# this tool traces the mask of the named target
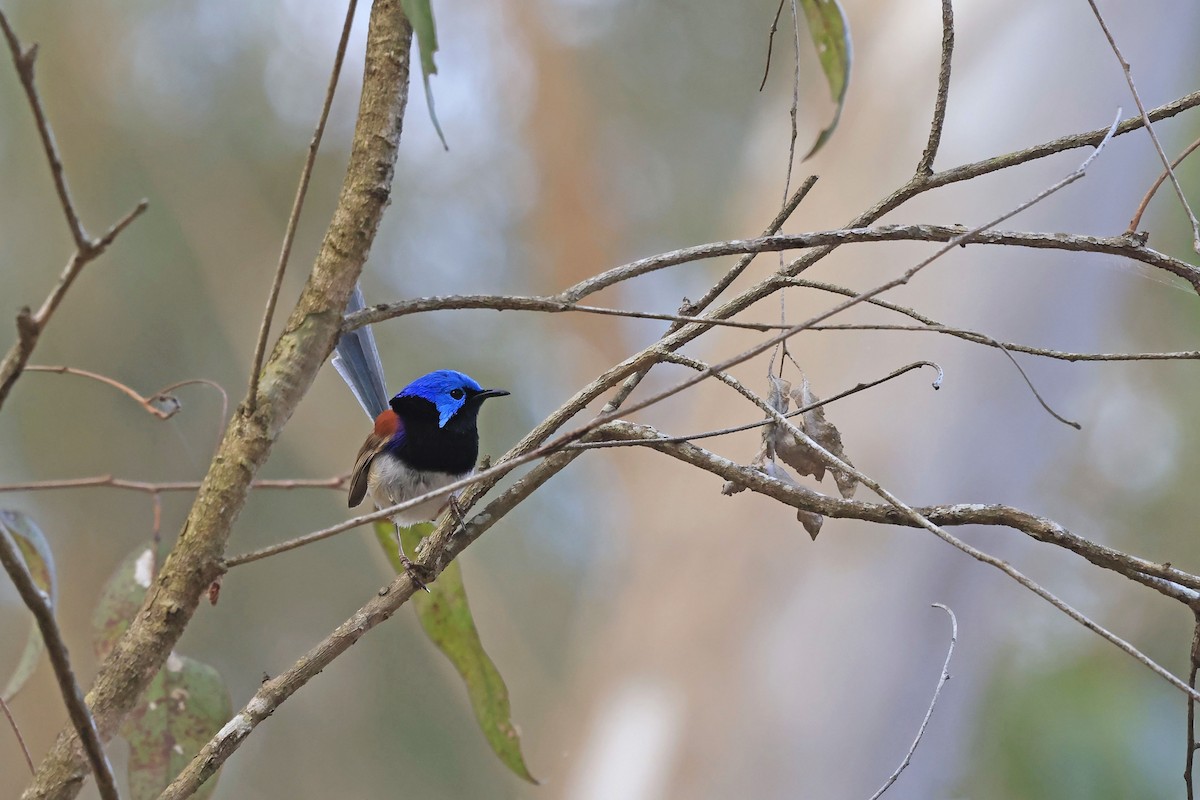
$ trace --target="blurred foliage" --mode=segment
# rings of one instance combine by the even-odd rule
[[[1084,655],[1035,669],[997,669],[986,699],[975,738],[972,774],[960,784],[961,794],[982,800],[1013,798],[1028,800],[1121,800],[1128,798],[1174,798],[1182,796],[1184,701],[1177,693],[1137,673],[1137,668],[1108,651],[1090,647]],[[1131,684],[1143,684],[1143,691],[1131,691]]]

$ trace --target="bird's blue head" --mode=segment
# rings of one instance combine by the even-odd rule
[[[427,374],[415,380],[398,393],[395,398],[410,397],[417,397],[428,401],[434,405],[439,417],[439,427],[444,427],[451,418],[461,409],[468,404],[473,404],[476,411],[483,400],[489,397],[509,395],[508,391],[497,389],[484,389],[475,381],[464,373],[452,370],[439,370]]]

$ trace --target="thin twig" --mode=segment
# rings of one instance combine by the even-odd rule
[[[120,232],[149,207],[147,201],[143,199],[136,207],[113,225],[101,239],[90,243],[86,250],[77,250],[68,262],[58,281],[36,313],[31,313],[28,308],[22,309],[17,316],[18,339],[0,363],[0,406],[2,406],[13,385],[22,372],[42,332],[68,290],[85,266],[103,253]]]
[[[1154,195],[1168,177],[1170,173],[1164,169],[1153,183],[1140,202],[1129,224],[1126,235],[1133,235],[1137,233],[1142,217]],[[1175,169],[1192,153],[1200,147],[1200,138],[1197,138],[1183,150],[1179,156],[1171,162],[1171,168]]]
[[[0,28],[7,43],[16,69],[31,108],[60,202],[75,245],[75,250],[52,290],[36,313],[25,307],[17,315],[18,337],[0,364],[0,407],[2,407],[11,389],[24,370],[41,334],[67,291],[86,265],[101,255],[122,231],[146,210],[148,203],[144,200],[117,222],[98,240],[91,239],[84,228],[70,196],[61,159],[34,82],[34,64],[37,53],[36,44],[25,51],[2,11],[0,11]]]
[[[104,752],[94,720],[73,672],[66,645],[54,617],[48,597],[35,583],[4,519],[4,515],[0,512],[0,561],[16,587],[20,596],[35,618],[56,676],[63,699],[73,724],[82,742],[85,753],[93,771],[101,797],[105,800],[119,800],[112,769]]]
[[[928,141],[917,167],[916,174],[920,179],[932,175],[932,167],[940,145],[947,109],[949,87],[951,75],[951,65],[954,46],[954,21],[952,0],[941,0],[942,12],[942,33],[941,52],[937,92]]]
[[[1187,216],[1193,232],[1193,249],[1200,253],[1200,223],[1189,204],[1172,166],[1154,130],[1153,126],[1134,83],[1130,65],[1124,57],[1094,0],[1088,0],[1089,5],[1107,40],[1123,71],[1131,93],[1136,104],[1147,132],[1171,182],[1183,209]]]
[[[174,390],[191,385],[204,385],[216,389],[222,397],[222,422],[227,414],[228,397],[224,389],[216,382],[204,379],[190,379],[172,384],[146,396],[141,395],[130,387],[111,377],[77,368],[59,365],[46,366],[40,365],[26,365],[25,372],[41,372],[82,377],[100,382],[113,388],[131,398],[148,413],[161,420],[169,419],[179,412],[182,407],[177,398],[169,394]]]
[[[695,302],[685,301],[680,308],[681,315],[695,315],[707,308],[741,275],[753,260],[757,253],[746,253],[716,282],[707,290],[700,300]],[[817,175],[810,175],[792,195],[764,230],[763,235],[768,237],[778,232],[819,180]],[[614,395],[610,398],[602,409],[603,413],[611,413],[617,410],[638,385],[645,376],[646,371],[639,371],[627,377]],[[671,335],[683,327],[682,321],[676,319],[665,335]]]
[[[147,482],[117,478],[109,474],[83,478],[0,484],[0,493],[10,492],[60,490],[87,488],[111,488],[155,494],[167,492],[186,492],[197,491],[202,485],[201,481]],[[346,487],[349,475],[342,475],[321,479],[261,479],[250,482],[251,489],[268,489],[285,490],[314,488],[341,489]]]
[[[773,423],[769,418],[720,429],[679,436],[658,436],[641,441],[625,440],[608,441],[604,440],[582,441],[566,446],[568,450],[602,449],[640,444],[656,444],[688,442],[732,434],[764,426]],[[940,389],[944,376],[943,370],[937,363],[929,361],[918,361],[906,365],[878,379],[857,385],[827,398],[795,409],[784,415],[791,418],[825,406],[836,401],[882,384],[909,372],[927,366],[936,369],[937,375],[931,386],[936,390]]]
[[[1084,361],[1200,360],[1200,350],[1135,353],[1078,353],[1040,348],[1012,342],[1002,342],[980,332],[947,326],[910,308],[874,298],[865,302],[871,305],[897,312],[923,324],[918,326],[875,324],[841,324],[815,325],[810,329],[815,331],[834,330],[875,330],[929,332],[946,334],[972,342],[1042,357],[1073,362]],[[857,296],[858,291],[850,288],[798,278],[787,279],[789,284],[819,289],[849,297]]]
[[[603,288],[668,267],[726,255],[743,254],[751,257],[759,253],[808,248],[827,248],[846,244],[900,241],[916,241],[1022,247],[1124,256],[1183,278],[1200,294],[1200,268],[1144,246],[1135,238],[978,229],[933,225],[887,225],[870,228],[853,228],[798,234],[778,234],[747,240],[731,240],[698,245],[645,258],[611,269],[584,284],[550,296],[488,295],[464,295],[432,296],[370,306],[345,317],[342,330],[351,330],[397,317],[440,310],[475,309],[569,312],[581,309],[588,313],[617,313],[579,305],[579,300]],[[758,288],[763,294],[784,285],[805,285],[790,274],[772,276]],[[720,325],[726,315],[695,317],[699,303],[685,307],[683,317],[705,325]],[[683,328],[682,320],[667,336]],[[738,311],[749,304],[738,299]],[[623,311],[620,316],[633,316]]]
[[[31,774],[34,774],[35,770],[31,755],[18,725],[2,695],[0,695],[0,709],[7,719],[17,739],[28,767]]]
[[[257,406],[259,380],[273,317],[311,177],[339,78],[353,22],[357,0],[349,0],[347,11],[334,62],[319,118],[308,148],[307,156],[302,169],[300,180],[288,220],[280,255],[256,342],[245,405],[247,414],[253,414]]]
[[[1187,700],[1187,748],[1185,762],[1184,778],[1188,800],[1194,800],[1194,772],[1195,754],[1198,746],[1196,742],[1195,725],[1196,699],[1190,695]],[[1192,688],[1196,687],[1197,675],[1200,670],[1200,604],[1193,604],[1194,627],[1193,640],[1190,652],[1190,666],[1188,683]]]
[[[779,6],[774,17],[769,33],[767,50],[763,76],[759,88],[760,93],[764,89],[769,73],[773,48],[773,42],[774,36],[778,30],[777,26],[786,0],[780,0]]]
[[[924,734],[942,689],[950,678],[949,667],[953,654],[958,635],[956,618],[954,612],[947,606],[941,603],[935,603],[931,606],[945,611],[949,616],[951,624],[951,636],[948,651],[932,698],[912,744],[901,763],[869,800],[878,800],[898,778],[901,773],[908,767],[915,752]]]
[[[24,49],[4,14],[0,10],[0,27],[7,42],[14,65],[34,116],[41,143],[49,164],[57,193],[76,248],[80,252],[86,252],[92,243],[80,219],[69,192],[64,169],[51,128],[45,114],[35,83],[34,71],[38,48],[36,44]]]

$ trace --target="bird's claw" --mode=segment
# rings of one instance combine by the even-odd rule
[[[466,525],[466,521],[464,509],[459,502],[457,496],[452,494],[449,498],[448,503],[448,507],[451,514],[454,518],[459,528],[465,531]]]
[[[400,561],[410,579],[416,587],[430,594],[430,590],[427,585],[427,580],[432,580],[432,575],[430,570],[422,565],[415,563],[405,555],[401,553]]]

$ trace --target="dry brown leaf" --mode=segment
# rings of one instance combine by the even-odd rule
[[[775,436],[775,452],[778,457],[802,475],[811,475],[819,481],[823,479],[826,467],[825,463],[816,450],[806,443],[798,440],[788,432],[782,431]],[[796,426],[827,451],[852,466],[844,451],[840,433],[836,427],[826,419],[823,407],[804,412],[797,419]],[[855,492],[858,482],[850,473],[834,468],[830,468],[842,498],[851,498]],[[789,394],[798,407],[803,407],[820,401],[812,392],[807,378],[802,375],[801,385]]]

